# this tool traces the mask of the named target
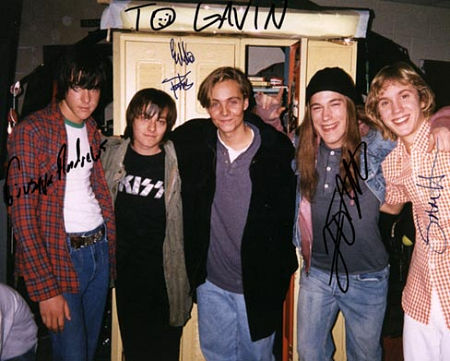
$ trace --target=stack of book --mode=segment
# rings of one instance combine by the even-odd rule
[[[274,87],[279,87],[283,86],[283,78],[277,77],[271,77],[269,80],[271,86]]]
[[[270,77],[270,79],[265,78],[267,77],[259,76],[248,76],[248,78],[253,86],[253,90],[256,92],[264,92],[273,93],[278,92],[280,88],[287,88],[287,86],[283,85],[283,78],[277,77]]]
[[[270,87],[271,85],[270,81],[267,81],[265,77],[259,76],[248,76],[248,78],[251,83],[253,87]]]

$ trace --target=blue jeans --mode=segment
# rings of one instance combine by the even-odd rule
[[[308,276],[302,269],[298,302],[298,317],[297,321],[298,333],[298,344],[299,360],[304,361],[322,361],[331,360],[335,349],[331,332],[339,310],[343,313],[345,320],[347,361],[359,361],[363,360],[374,361],[381,360],[382,353],[380,341],[383,321],[385,312],[389,273],[389,266],[380,271],[362,274],[349,275],[349,286],[347,292],[343,293],[338,287],[335,274],[329,286],[329,273],[312,267]],[[345,279],[342,274],[341,284],[345,284]]]
[[[274,333],[270,336],[255,342],[251,340],[246,311],[245,302],[243,294],[239,294],[226,291],[216,286],[208,281],[197,288],[198,320],[200,344],[203,355],[207,361],[274,361],[273,351]]]
[[[73,249],[68,240],[68,247],[73,265],[77,273],[80,288],[78,293],[63,293],[70,310],[71,321],[65,320],[63,332],[50,332],[52,343],[53,361],[92,361],[96,350],[104,312],[109,283],[109,266],[108,243],[105,235],[101,240],[92,245],[77,249]],[[82,234],[87,235],[96,232],[99,228]]]

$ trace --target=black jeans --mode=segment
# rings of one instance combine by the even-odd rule
[[[119,266],[116,286],[117,306],[120,330],[124,349],[125,357],[127,361],[145,361],[149,360],[166,361],[179,361],[179,348],[182,331],[182,327],[173,327],[168,324],[169,314],[167,297],[167,293],[164,286],[150,287],[148,282],[143,279],[137,279],[135,274],[125,274],[121,272]]]

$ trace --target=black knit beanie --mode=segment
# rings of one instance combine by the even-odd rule
[[[308,103],[314,94],[321,91],[334,91],[346,96],[353,100],[356,104],[360,102],[353,80],[343,69],[336,67],[330,68],[328,67],[321,70],[317,71],[311,79],[306,89],[306,102]]]

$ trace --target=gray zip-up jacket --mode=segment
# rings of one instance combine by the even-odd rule
[[[166,224],[166,231],[163,246],[163,265],[170,310],[170,320],[169,322],[171,326],[183,326],[189,318],[192,305],[192,299],[190,295],[190,288],[186,270],[185,262],[183,236],[183,224],[181,194],[181,182],[178,169],[178,164],[176,154],[173,145],[171,141],[167,141],[164,145],[165,157],[165,192]],[[106,150],[102,153],[101,160],[104,168],[106,180],[114,203],[117,195],[119,182],[127,175],[123,163],[130,140],[116,137],[109,137],[106,146]]]

